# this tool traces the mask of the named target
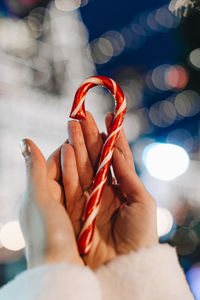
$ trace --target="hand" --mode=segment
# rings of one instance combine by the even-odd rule
[[[118,184],[114,184],[110,174],[107,183],[104,189],[100,204],[100,209],[97,216],[92,246],[89,254],[82,256],[85,263],[94,269],[121,254],[126,254],[133,250],[136,251],[143,247],[148,247],[154,244],[158,243],[156,216],[156,205],[155,201],[147,191],[140,180],[135,171],[131,150],[130,149],[123,130],[121,131],[114,150],[112,163],[116,179]],[[82,228],[82,216],[86,199],[89,197],[91,185],[97,169],[97,165],[103,143],[102,137],[91,114],[87,113],[87,119],[81,122],[73,121],[69,121],[69,138],[74,150],[74,161],[70,164],[75,165],[75,159],[77,166],[73,172],[73,188],[70,182],[70,176],[68,172],[70,162],[67,158],[66,145],[62,148],[63,154],[63,160],[61,165],[64,190],[65,190],[67,210],[72,222],[77,239]],[[106,124],[108,129],[113,117],[112,114],[109,114],[106,119]]]
[[[66,212],[64,205],[64,195],[62,187],[59,183],[61,174],[60,169],[60,164],[61,148],[54,152],[47,162],[38,148],[31,140],[25,139],[21,143],[22,152],[25,158],[27,182],[20,212],[20,222],[26,244],[27,249],[28,267],[30,268],[41,264],[65,261],[76,264],[83,265],[83,262],[80,257],[78,251],[74,233],[70,219]],[[65,159],[70,161],[73,154],[70,150],[68,152],[68,145],[65,146]]]

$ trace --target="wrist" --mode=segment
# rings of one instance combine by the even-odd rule
[[[64,253],[65,252],[57,253],[52,252],[47,254],[46,254],[44,259],[44,263],[55,263],[64,262],[64,261],[70,264],[74,264],[78,265],[82,267],[84,266],[84,263],[80,256],[79,256],[77,252],[77,255],[72,254],[72,255]]]

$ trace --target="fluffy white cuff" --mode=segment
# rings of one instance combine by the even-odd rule
[[[86,267],[81,267],[77,265],[71,265],[64,262],[63,263],[44,265],[31,270],[26,271],[17,276],[15,279],[3,287],[0,291],[0,299],[3,300],[58,300],[95,300],[100,300],[101,296],[99,284],[94,273],[90,269]]]
[[[96,273],[100,281],[102,290],[102,296],[103,300],[151,300],[192,300],[194,299],[191,293],[183,272],[179,264],[175,249],[167,245],[160,245],[149,248],[140,249],[138,252],[132,252],[128,255],[124,255],[120,256],[106,265],[97,270]]]

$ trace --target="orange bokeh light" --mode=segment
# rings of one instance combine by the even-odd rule
[[[173,89],[177,89],[179,90],[185,88],[188,82],[189,78],[188,72],[187,72],[185,68],[179,65],[175,65],[170,67],[166,70],[165,77],[165,81],[169,88]]]

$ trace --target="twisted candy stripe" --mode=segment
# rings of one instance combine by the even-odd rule
[[[102,150],[98,169],[92,185],[92,191],[88,200],[84,216],[84,224],[78,239],[78,246],[80,254],[86,254],[90,251],[94,230],[95,222],[99,207],[100,200],[107,177],[112,157],[114,145],[123,123],[124,117],[126,110],[126,101],[123,92],[116,82],[109,78],[102,76],[96,76],[86,79],[76,93],[73,104],[70,116],[71,118],[80,120],[86,118],[84,101],[88,90],[97,85],[102,86],[106,88],[111,92],[114,97],[115,101],[115,109],[114,118],[108,132],[107,138],[102,148]]]

